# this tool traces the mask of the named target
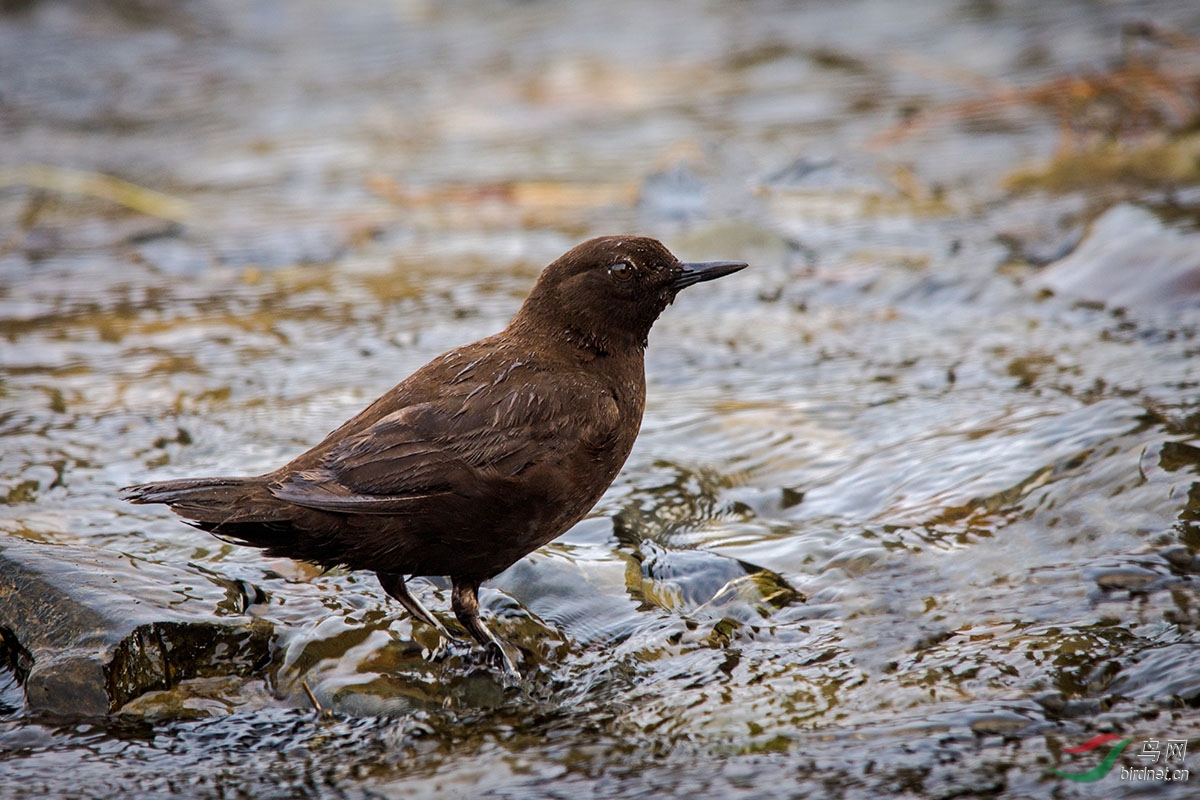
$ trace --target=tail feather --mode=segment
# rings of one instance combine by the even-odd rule
[[[165,503],[177,514],[203,525],[214,525],[279,521],[284,518],[280,505],[273,501],[263,477],[237,478],[218,477],[171,480],[129,486],[120,490],[122,499],[139,504]]]
[[[130,486],[119,490],[123,499],[136,504],[165,504],[192,525],[227,541],[262,548],[268,555],[290,557],[329,566],[342,563],[344,554],[337,546],[337,539],[323,534],[329,514],[292,505],[276,498],[267,487],[272,478],[261,476],[248,478],[221,477],[171,480]]]

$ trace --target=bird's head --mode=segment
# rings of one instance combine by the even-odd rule
[[[746,267],[747,263],[736,261],[686,263],[679,260],[660,242],[652,238],[633,236],[609,236],[589,240],[573,248],[544,269],[509,330],[535,330],[565,337],[585,348],[604,353],[616,352],[627,348],[644,348],[651,326],[682,288],[730,274]]]

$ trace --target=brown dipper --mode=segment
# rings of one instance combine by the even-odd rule
[[[580,244],[546,267],[510,325],[503,332],[436,357],[298,458],[270,473],[256,477],[179,479],[123,488],[123,498],[135,503],[163,503],[201,529],[282,556],[321,564],[375,571],[384,590],[416,617],[450,638],[444,626],[406,589],[406,577],[445,575],[452,579],[452,610],[468,632],[510,671],[515,671],[504,649],[479,618],[478,586],[570,528],[589,511],[614,480],[635,442],[645,405],[644,351],[652,324],[682,288],[744,269],[744,262],[682,263],[654,238],[619,236],[596,238]]]

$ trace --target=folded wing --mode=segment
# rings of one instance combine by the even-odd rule
[[[450,386],[445,395],[432,401],[406,406],[383,417],[324,451],[318,464],[288,474],[268,487],[276,498],[299,506],[328,511],[363,514],[399,514],[420,509],[428,499],[468,491],[483,491],[496,482],[510,483],[532,468],[555,464],[582,448],[601,449],[610,444],[620,418],[615,397],[593,385],[582,383],[572,392],[540,390],[536,380],[508,381],[510,391],[459,394]]]

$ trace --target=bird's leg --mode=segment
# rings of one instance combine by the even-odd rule
[[[519,676],[519,673],[500,642],[480,620],[478,594],[479,582],[453,579],[452,608],[457,618],[477,642],[484,646],[490,658],[498,659],[507,673],[512,676]]]
[[[415,618],[431,626],[447,641],[453,641],[454,637],[450,633],[420,602],[409,590],[405,583],[403,574],[379,572],[377,576],[382,587],[388,595],[395,599]]]

